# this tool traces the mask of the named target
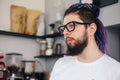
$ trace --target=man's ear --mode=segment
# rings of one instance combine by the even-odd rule
[[[95,23],[91,23],[89,27],[89,34],[90,36],[94,36],[95,33],[97,29],[97,25]]]

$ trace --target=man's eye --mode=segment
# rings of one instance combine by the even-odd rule
[[[72,23],[71,22],[68,26],[69,30],[70,29],[74,28],[74,24]]]

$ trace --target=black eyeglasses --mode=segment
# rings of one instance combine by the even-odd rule
[[[58,30],[62,35],[66,27],[66,29],[69,33],[70,32],[74,31],[76,26],[79,24],[80,25],[90,25],[90,23],[83,23],[75,21],[72,21],[70,22],[65,25],[60,26],[59,25]]]

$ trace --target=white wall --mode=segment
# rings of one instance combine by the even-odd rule
[[[101,8],[100,19],[104,24],[106,26],[115,25],[116,24],[120,24],[120,0],[119,1],[119,2],[112,5],[111,5]]]
[[[4,51],[4,53],[14,52],[18,52],[19,53],[24,54],[23,57],[23,59],[28,60],[34,59],[34,55],[35,56],[39,55],[39,51],[40,47],[38,43],[37,43],[35,39],[19,38],[20,37],[6,36],[0,35],[0,50]],[[13,4],[20,6],[23,6],[27,8],[28,9],[34,9],[42,11],[40,12],[45,12],[45,0],[0,0],[0,28],[4,29],[5,30],[9,31],[10,25],[10,5]]]
[[[9,31],[10,25],[10,8],[11,4],[13,4],[26,7],[28,9],[34,9],[42,11],[40,12],[45,12],[45,0],[0,0],[0,29],[2,27],[4,29],[8,31]]]
[[[34,56],[38,56],[40,53],[39,52],[40,48],[39,43],[37,43],[35,39],[23,38],[19,37],[9,36],[0,35],[0,50],[4,52],[5,54],[8,53],[15,52],[23,54],[23,59],[26,60],[33,60],[34,58]]]

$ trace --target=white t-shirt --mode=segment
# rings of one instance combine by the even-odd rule
[[[95,61],[90,63],[85,63],[78,61],[76,56],[66,56],[62,58],[61,58],[56,62],[54,67],[51,73],[51,75],[50,80],[120,80],[120,63],[115,60],[107,55],[105,53],[102,57]]]

